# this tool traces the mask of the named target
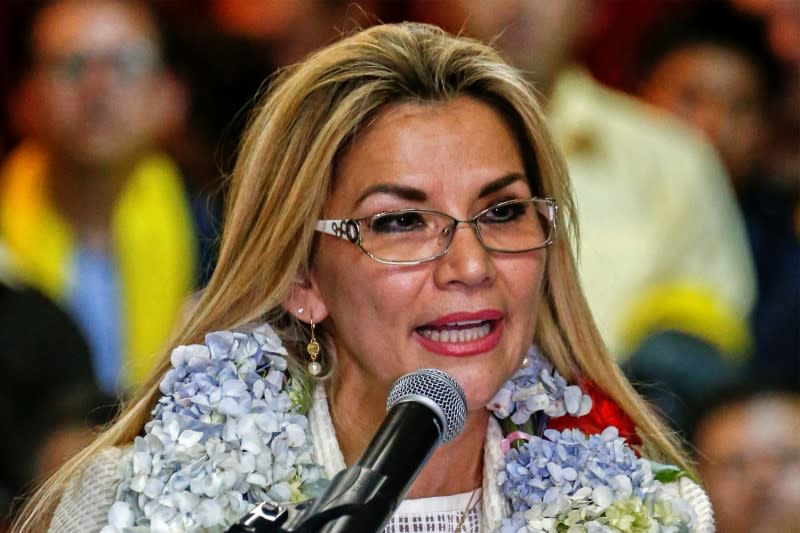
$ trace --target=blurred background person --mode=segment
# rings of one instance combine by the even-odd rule
[[[770,127],[772,134],[769,140],[766,162],[770,178],[796,190],[800,190],[800,110],[800,0],[732,0],[739,9],[761,16],[766,20],[770,46],[772,50],[781,60],[785,72],[783,89],[770,109]],[[795,208],[795,226],[797,235],[800,236],[800,200]]]
[[[18,276],[67,308],[89,340],[96,380],[106,392],[119,392],[142,381],[151,366],[151,356],[161,347],[195,281],[197,262],[195,229],[185,187],[176,165],[156,147],[180,122],[186,105],[180,85],[165,65],[157,24],[146,3],[117,0],[63,0],[43,3],[30,15],[23,46],[18,47],[20,65],[9,114],[21,140],[0,168],[0,230],[7,243]]]
[[[602,86],[576,64],[576,53],[594,18],[597,4],[588,0],[553,2],[538,0],[512,0],[489,2],[464,0],[465,31],[496,44],[547,97],[549,122],[568,162],[580,219],[592,222],[581,225],[580,275],[590,304],[606,343],[635,381],[657,385],[643,390],[679,429],[686,422],[686,404],[707,387],[725,381],[748,350],[750,337],[747,321],[755,296],[755,279],[743,222],[727,177],[713,149],[687,127],[628,96]]]
[[[660,20],[643,44],[638,71],[640,96],[646,101],[682,119],[705,136],[719,152],[731,178],[745,220],[758,277],[758,296],[752,317],[756,348],[750,368],[762,379],[785,379],[800,385],[800,234],[796,231],[794,218],[800,183],[794,185],[771,175],[768,148],[770,132],[770,103],[780,99],[781,69],[768,44],[765,24],[762,19],[739,12],[725,2],[708,2],[684,8],[669,19]]]
[[[78,327],[58,306],[36,290],[24,285],[8,270],[7,251],[0,242],[0,349],[0,436],[0,512],[0,532],[5,519],[9,518],[15,499],[21,496],[41,470],[41,463],[36,452],[44,442],[52,442],[56,425],[53,414],[63,412],[66,401],[73,396],[84,398],[92,395],[96,400],[93,405],[113,405],[113,400],[101,394],[95,383],[88,346]],[[48,469],[81,448],[79,442],[61,439],[57,445],[58,457],[48,451],[46,458]],[[72,417],[87,419],[89,409],[83,412]],[[68,401],[74,406],[75,397]]]
[[[27,451],[35,469],[33,479],[43,480],[50,475],[68,459],[89,445],[104,426],[112,421],[120,405],[115,400],[95,387],[75,386],[64,389],[60,397],[53,402],[53,408],[44,413],[39,422],[47,429],[42,439]]]
[[[236,153],[237,143],[254,108],[258,95],[267,90],[276,71],[300,60],[313,50],[330,43],[358,28],[365,28],[377,22],[380,17],[373,15],[374,1],[327,0],[323,1],[175,0],[153,4],[158,7],[165,51],[173,71],[186,84],[186,112],[176,131],[168,137],[165,146],[181,168],[192,192],[192,207],[197,225],[201,262],[199,286],[204,286],[213,269],[218,241],[218,224],[223,208],[227,182]]]
[[[741,196],[758,178],[768,134],[766,119],[768,104],[777,92],[779,68],[765,41],[763,22],[757,18],[740,14],[725,2],[715,1],[686,6],[668,18],[659,20],[642,44],[637,74],[639,95],[646,101],[679,117],[703,134],[714,146],[720,154],[737,193]]]
[[[691,435],[691,441],[696,450],[698,472],[714,506],[718,531],[728,533],[762,532],[783,533],[796,532],[800,519],[800,439],[796,438],[800,431],[800,390],[752,385],[725,389],[719,392],[698,407]]]

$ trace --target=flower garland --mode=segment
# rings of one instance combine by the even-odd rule
[[[307,414],[311,400],[308,383],[288,377],[285,347],[270,326],[266,324],[248,331],[222,331],[206,335],[204,345],[179,346],[171,354],[172,367],[160,383],[162,395],[141,435],[119,463],[120,484],[102,533],[196,531],[221,532],[246,514],[257,501],[296,502],[318,495],[327,482],[321,466],[314,464]],[[497,479],[514,513],[502,523],[498,533],[537,531],[570,533],[684,531],[692,525],[692,513],[685,501],[663,494],[659,477],[661,469],[638,457],[630,445],[639,443],[633,426],[622,411],[589,382],[571,386],[535,348],[530,349],[528,363],[520,369],[487,406],[512,432],[503,444],[506,454]]]
[[[512,432],[504,443],[505,463],[496,480],[511,503],[513,514],[502,522],[500,533],[538,532],[599,533],[620,531],[633,533],[690,531],[695,519],[687,501],[664,493],[661,481],[674,480],[676,469],[655,464],[641,458],[631,446],[641,444],[632,421],[596,385],[583,381],[580,386],[569,386],[549,362],[533,346],[528,354],[529,363],[520,369],[487,406],[501,420],[509,419],[516,424],[528,424],[540,414],[547,415],[534,424],[536,435],[518,431]],[[526,441],[517,448],[512,447],[510,441]]]
[[[120,478],[116,500],[109,512],[109,523],[101,533],[134,532],[221,531],[245,515],[258,501],[297,502],[317,495],[324,483],[322,467],[313,463],[306,413],[310,404],[310,397],[302,383],[288,377],[285,347],[269,325],[264,325],[248,332],[216,332],[205,336],[205,345],[178,346],[171,354],[172,367],[160,383],[162,396],[145,428],[145,435],[136,438],[132,448],[120,465]]]

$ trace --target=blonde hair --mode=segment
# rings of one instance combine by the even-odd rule
[[[232,178],[232,186],[217,267],[193,315],[174,340],[182,344],[200,342],[206,332],[234,328],[253,321],[269,320],[285,339],[290,353],[303,353],[295,345],[304,335],[299,323],[280,307],[295,282],[309,268],[313,247],[314,223],[320,217],[334,178],[337,157],[380,110],[389,104],[401,102],[446,102],[458,96],[470,95],[492,106],[505,117],[517,137],[534,194],[553,197],[560,206],[558,224],[562,231],[548,250],[543,300],[538,314],[536,342],[568,380],[584,375],[605,390],[633,419],[645,442],[645,453],[652,458],[687,464],[679,448],[632,388],[606,352],[579,285],[569,240],[574,210],[566,170],[544,122],[544,114],[529,85],[488,46],[474,40],[453,37],[430,25],[406,23],[372,27],[321,50],[300,64],[283,72],[256,111],[246,134]],[[79,473],[104,448],[129,444],[142,430],[160,394],[158,384],[171,363],[167,352],[145,385],[117,419],[96,441],[53,476],[31,500],[18,524],[20,532],[45,528],[70,478]]]

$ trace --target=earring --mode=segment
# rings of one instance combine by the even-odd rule
[[[304,310],[304,307],[300,307],[297,309],[297,313],[299,314],[303,314]]]
[[[312,376],[316,376],[320,374],[322,370],[322,365],[316,360],[320,351],[320,346],[315,337],[315,325],[312,318],[310,322],[311,334],[311,338],[306,347],[307,352],[310,357],[310,361],[307,366],[307,370]]]

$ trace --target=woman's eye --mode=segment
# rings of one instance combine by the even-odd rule
[[[484,223],[501,223],[513,221],[524,216],[528,206],[525,204],[509,204],[507,205],[500,205],[489,209],[480,217],[480,221]]]
[[[420,213],[410,212],[402,212],[398,213],[389,213],[373,217],[369,228],[374,232],[381,233],[410,232],[425,227],[425,222],[423,217]]]

